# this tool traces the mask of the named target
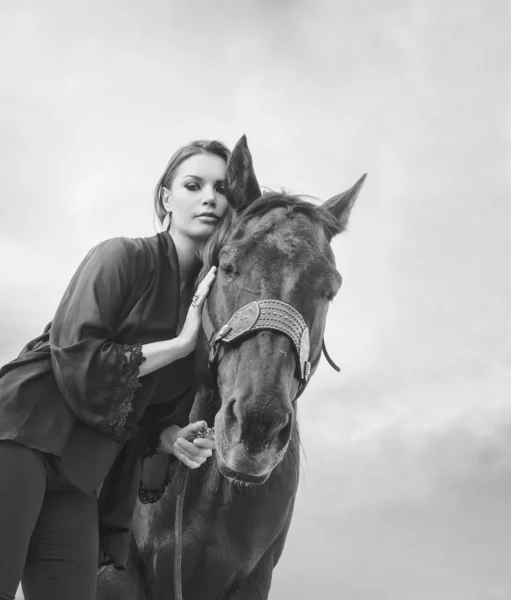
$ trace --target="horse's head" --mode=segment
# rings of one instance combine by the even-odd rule
[[[330,240],[346,227],[351,209],[361,188],[363,178],[349,190],[332,198],[319,207],[295,197],[274,193],[261,194],[246,141],[244,136],[235,147],[227,169],[228,199],[235,212],[230,229],[211,251],[211,262],[218,265],[216,280],[208,299],[203,320],[207,334],[213,347],[215,380],[220,406],[215,419],[216,458],[220,471],[227,478],[248,483],[263,483],[283,457],[288,446],[296,419],[295,400],[319,361],[328,307],[341,286],[341,277],[336,268]]]

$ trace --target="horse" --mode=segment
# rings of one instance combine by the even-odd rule
[[[158,456],[144,464],[144,481],[147,485],[163,477],[167,467],[172,481],[157,503],[136,505],[130,557],[126,571],[115,571],[108,566],[98,576],[98,600],[176,600],[173,590],[174,575],[181,575],[184,600],[267,600],[274,569],[281,556],[291,522],[299,479],[300,445],[297,417],[297,401],[317,367],[324,347],[323,339],[329,305],[338,292],[342,282],[329,242],[346,228],[351,210],[365,180],[365,174],[353,187],[318,206],[299,197],[270,191],[261,194],[245,135],[237,143],[228,162],[226,178],[227,197],[233,209],[231,222],[211,236],[205,256],[203,275],[215,264],[218,276],[203,309],[203,330],[197,345],[197,375],[201,383],[194,400],[189,420],[203,419],[214,425],[216,452],[200,469],[188,470],[183,512],[183,554],[182,573],[174,573],[175,534],[174,521],[178,488],[177,463]]]

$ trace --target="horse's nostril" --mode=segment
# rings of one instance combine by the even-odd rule
[[[280,430],[278,435],[280,440],[284,444],[288,442],[291,436],[293,420],[293,415],[290,411],[287,416],[287,421],[284,426]]]

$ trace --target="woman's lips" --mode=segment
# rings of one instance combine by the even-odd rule
[[[217,222],[219,219],[216,215],[207,213],[203,214],[199,214],[197,218],[204,221],[209,222]]]

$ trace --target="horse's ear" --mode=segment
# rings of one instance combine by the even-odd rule
[[[321,206],[331,212],[339,221],[343,229],[347,226],[351,210],[357,198],[366,178],[367,174],[364,174],[351,188],[335,196],[324,202]]]
[[[233,150],[227,165],[226,180],[226,196],[229,203],[236,211],[242,211],[254,201],[261,196],[261,192],[253,167],[252,157],[248,147],[246,136],[244,134],[236,144]]]

